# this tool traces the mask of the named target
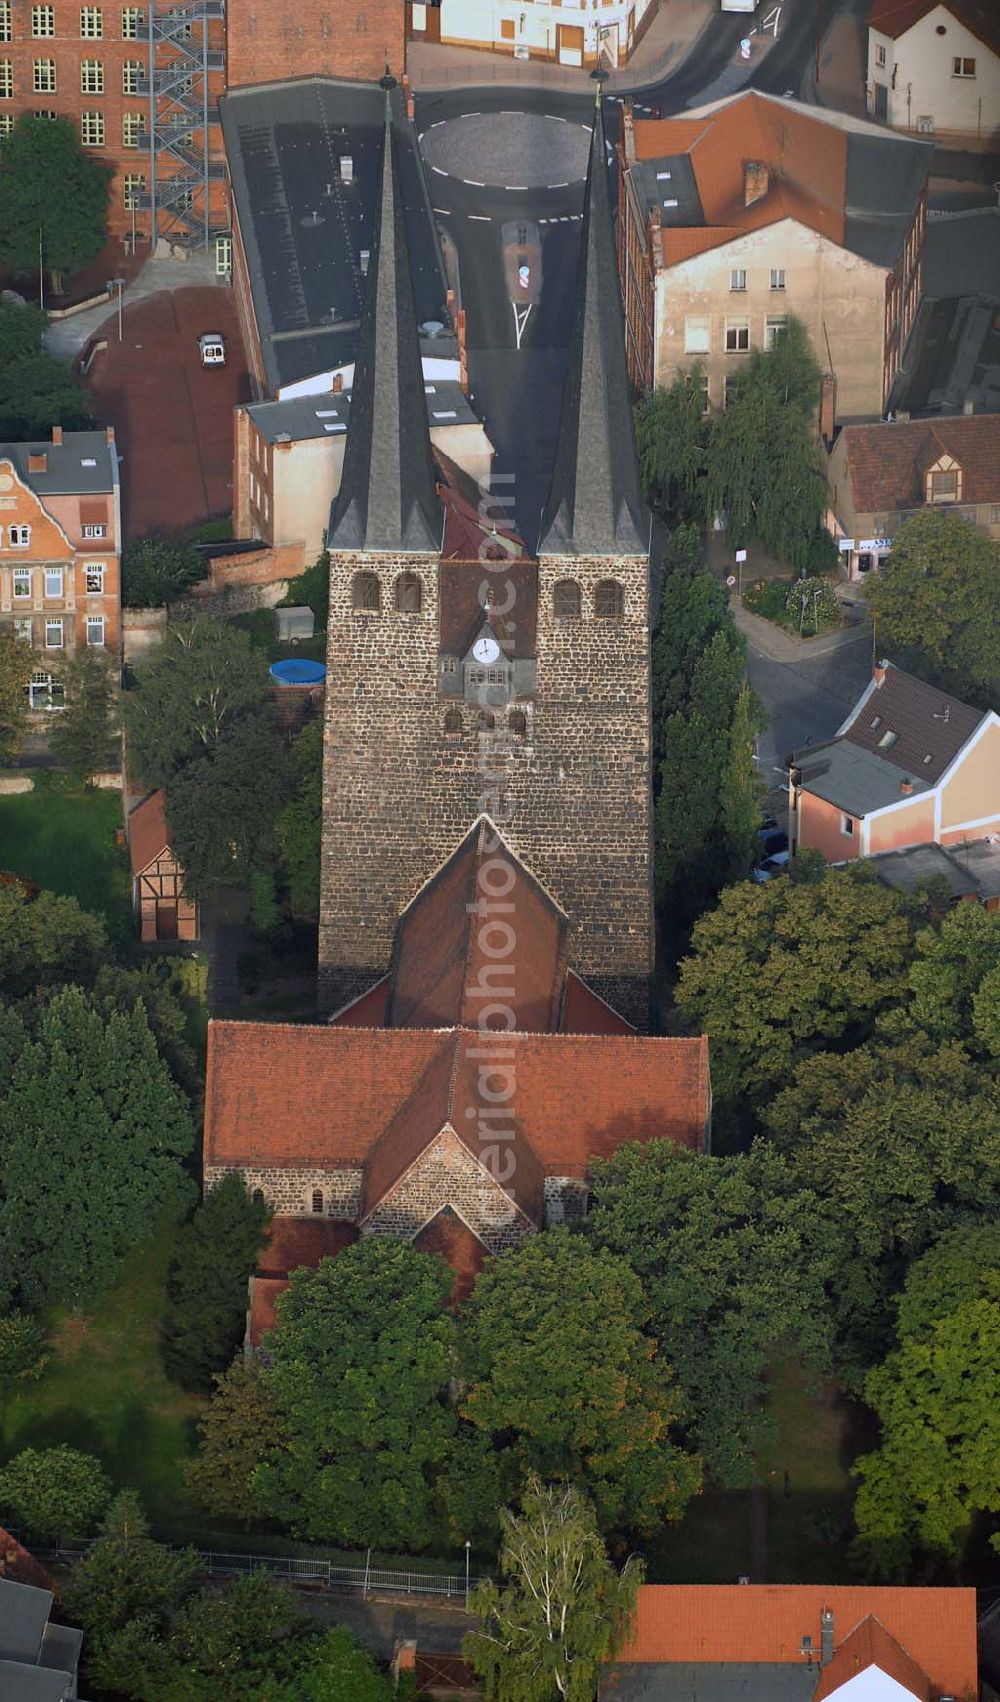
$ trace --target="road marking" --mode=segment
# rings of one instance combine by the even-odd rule
[[[451,215],[452,210],[443,208],[433,207],[432,210],[435,214]]]
[[[491,222],[491,216],[470,214],[466,216],[471,220],[478,222]]]
[[[546,186],[549,189],[559,189],[569,187],[569,182],[568,181],[550,184]]]
[[[463,179],[462,181],[466,186],[481,187],[485,187],[485,182],[478,180],[469,180]]]
[[[431,165],[431,170],[438,175],[446,177],[449,175],[444,169]]]
[[[460,115],[465,118],[478,117],[483,115],[479,112],[468,112]]]
[[[503,187],[508,191],[517,192],[526,192],[529,186],[523,185],[507,185]]]
[[[532,309],[532,303],[521,305],[511,302],[514,315],[516,343],[516,348],[520,350],[523,333]]]
[[[428,127],[431,129],[439,127],[447,121],[439,120]]]
[[[569,122],[569,120],[559,115],[546,115],[551,117],[553,121],[564,122]]]

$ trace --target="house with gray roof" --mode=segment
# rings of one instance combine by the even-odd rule
[[[77,1702],[77,1673],[83,1632],[51,1621],[53,1592],[0,1575],[0,1702]]]

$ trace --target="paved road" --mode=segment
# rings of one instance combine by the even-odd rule
[[[759,771],[768,789],[783,785],[786,754],[808,740],[815,745],[834,734],[871,676],[871,639],[867,628],[843,638],[829,640],[829,648],[794,662],[778,661],[749,646],[747,675],[772,720],[759,742]]]

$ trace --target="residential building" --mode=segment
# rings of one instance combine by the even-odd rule
[[[630,1634],[616,1661],[604,1671],[597,1695],[605,1702],[715,1702],[738,1697],[744,1702],[933,1702],[963,1702],[978,1695],[976,1596],[974,1589],[824,1585],[737,1584],[720,1586],[678,1585],[641,1586]]]
[[[991,843],[1000,831],[1000,716],[973,708],[883,661],[875,669],[870,683],[833,739],[790,755],[789,836],[792,849],[814,848],[832,863],[933,844],[961,852],[963,863],[971,846]]]
[[[711,1101],[706,1038],[641,1038],[578,972],[572,921],[484,815],[402,911],[380,978],[324,1027],[214,1021],[209,1028],[204,1149],[205,1189],[235,1169],[277,1214],[254,1281],[250,1339],[257,1343],[290,1270],[340,1250],[361,1235],[392,1234],[444,1255],[455,1269],[458,1291],[465,1294],[488,1255],[519,1245],[546,1223],[579,1221],[587,1210],[589,1166],[626,1142],[665,1139],[701,1152],[708,1144]],[[481,921],[485,895],[499,893],[518,940],[508,962],[497,958],[492,923]]]
[[[143,5],[107,4],[81,5],[78,0],[0,0],[0,144],[22,112],[72,121],[85,148],[113,169],[108,231],[125,242],[150,242],[152,230],[183,246],[202,242],[228,228],[218,101],[222,89],[224,0],[149,0]]]
[[[51,1622],[54,1590],[31,1583],[16,1581],[9,1576],[0,1576],[0,1695],[17,1702],[77,1702],[77,1675],[82,1639],[81,1630]]]
[[[159,789],[150,794],[130,811],[127,818],[127,833],[132,880],[133,906],[140,925],[140,938],[144,944],[168,941],[196,941],[200,936],[200,914],[198,902],[185,893],[183,871],[172,848],[163,790]]]
[[[850,580],[859,579],[888,559],[895,534],[907,516],[931,508],[946,507],[995,539],[1000,539],[1000,414],[844,426],[826,452],[830,501],[826,524],[837,542],[844,570]]]
[[[929,148],[843,114],[750,90],[680,118],[639,120],[625,107],[619,144],[618,259],[625,309],[629,374],[637,389],[661,387],[697,367],[707,409],[725,406],[727,388],[753,349],[770,348],[792,313],[803,322],[827,380],[827,412],[841,420],[882,414],[920,298]]]
[[[658,0],[602,0],[599,13],[584,0],[479,0],[440,0],[440,6],[418,2],[412,6],[411,33],[415,38],[506,53],[517,59],[545,60],[572,67],[604,65],[611,70],[625,64],[656,11]]]
[[[60,663],[80,647],[104,649],[117,661],[120,654],[120,583],[121,519],[119,465],[113,430],[70,433],[54,426],[50,441],[0,444],[0,625],[10,627],[38,652],[38,666],[29,689],[31,708],[55,707],[61,703]]]
[[[970,141],[987,146],[1000,134],[1000,15],[991,0],[875,0],[868,17],[867,110],[891,127],[920,135],[943,135],[967,146]]]

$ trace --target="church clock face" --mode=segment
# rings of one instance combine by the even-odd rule
[[[475,641],[472,653],[475,660],[484,665],[490,665],[496,661],[500,653],[499,646],[493,638],[485,635]]]

